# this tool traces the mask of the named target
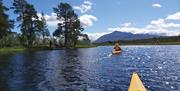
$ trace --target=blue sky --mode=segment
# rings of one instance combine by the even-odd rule
[[[36,9],[39,13],[43,11],[46,15],[46,16],[51,34],[56,28],[56,24],[59,22],[55,19],[56,17],[55,13],[54,15],[53,13],[53,9],[52,8],[57,6],[60,2],[66,2],[72,5],[72,6],[78,15],[85,29],[84,32],[85,33],[89,34],[90,38],[94,40],[103,35],[114,31],[130,32],[135,34],[140,33],[160,34],[163,35],[179,35],[180,33],[180,0],[26,0],[30,3],[34,5]],[[12,5],[12,1],[14,0],[4,0],[5,5],[9,7],[13,6]],[[13,11],[9,11],[8,13],[13,20],[17,17],[11,12]],[[12,31],[20,32],[18,28],[16,28]],[[39,16],[41,16],[40,13]]]

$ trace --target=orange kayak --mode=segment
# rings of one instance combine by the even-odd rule
[[[135,72],[134,72],[131,79],[130,85],[128,91],[147,91],[139,77],[137,73]]]
[[[120,51],[113,51],[112,54],[120,54],[122,52]]]

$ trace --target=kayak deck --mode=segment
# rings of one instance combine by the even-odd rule
[[[132,76],[130,85],[128,91],[147,91],[139,77],[137,73],[135,71]]]

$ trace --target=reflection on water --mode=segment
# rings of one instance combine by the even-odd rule
[[[40,51],[36,52],[27,52],[0,56],[0,91],[127,91],[129,85],[132,72],[136,71],[140,74],[143,81],[146,87],[150,91],[180,91],[180,58],[179,54],[180,50],[180,46],[179,45],[175,46],[123,46],[123,53],[120,55],[111,55],[112,47],[102,47],[67,50]]]

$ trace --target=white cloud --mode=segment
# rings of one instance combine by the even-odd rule
[[[94,41],[103,35],[110,33],[111,32],[102,32],[98,33],[84,33],[87,34],[91,41]]]
[[[151,23],[153,25],[160,25],[165,23],[164,19],[159,19],[157,20],[152,20]]]
[[[153,29],[157,28],[155,29],[159,28],[162,28],[168,30],[175,30],[173,29],[178,30],[180,28],[180,24],[172,23],[173,22],[169,23],[166,23],[164,19],[157,19],[159,20],[155,20],[151,21],[151,25],[148,26],[154,26],[150,29],[155,28]]]
[[[74,6],[73,8],[80,11],[81,13],[85,13],[89,11],[90,9],[91,11],[92,5],[93,5],[91,1],[84,1],[82,5],[80,6]]]
[[[172,30],[176,29],[179,30],[180,33],[180,24],[170,23],[166,23],[168,24],[164,24],[163,27],[170,30],[172,29]]]
[[[83,13],[83,15],[80,16],[79,18],[81,23],[84,28],[89,27],[93,25],[94,21],[97,21],[97,18],[95,16],[87,14],[84,14],[84,13],[87,13],[90,9],[91,11],[93,3],[89,0],[85,0],[82,5],[78,6],[76,6],[72,7],[76,10],[78,10],[82,13]]]
[[[82,22],[83,27],[88,27],[92,26],[94,21],[97,21],[97,18],[95,16],[91,15],[88,15],[86,14],[79,17],[81,24]]]
[[[84,28],[92,26],[94,21],[97,21],[97,18],[95,16],[91,15],[88,15],[87,14],[80,16],[79,19],[81,23]],[[59,19],[58,21],[57,19],[57,15],[55,13],[51,13],[51,15],[49,15],[45,14],[44,16],[47,22],[47,25],[51,27],[56,27],[58,23],[60,23]],[[39,13],[37,14],[40,19],[42,17],[41,13]]]
[[[141,28],[136,27],[132,27],[131,24],[133,24],[129,22],[121,24],[119,27],[114,27],[106,29],[108,30],[108,31],[96,33],[85,33],[88,34],[89,38],[93,41],[106,34],[108,34],[114,31],[129,32],[135,34],[155,34],[160,35],[171,36],[175,36],[180,35],[180,24],[172,23],[173,22],[168,23],[164,20],[166,19],[156,19],[158,20],[153,20],[150,22],[151,23]]]
[[[45,14],[44,16],[47,22],[47,25],[53,27],[57,26],[58,22],[59,23],[61,22],[57,20],[57,15],[55,13],[51,13],[51,15],[49,15]],[[40,19],[42,17],[41,13],[39,13],[37,14]]]
[[[157,20],[152,20],[149,25],[146,25],[146,26],[142,28],[132,27],[131,26],[125,27],[126,26],[112,28],[108,28],[108,30],[112,32],[113,31],[129,32],[135,34],[151,34],[164,35],[168,36],[179,35],[180,33],[180,29],[179,31],[180,27],[180,24],[172,23],[166,23],[164,19],[159,19]]]
[[[171,20],[180,20],[180,12],[176,12],[175,14],[168,15],[166,19]]]
[[[153,6],[151,7],[157,8],[161,8],[162,6],[160,4],[156,3],[151,5]]]
[[[136,34],[153,34],[164,35],[168,36],[179,35],[180,33],[179,34],[180,31],[179,30],[169,31],[165,29],[161,28],[155,29],[141,28],[129,27],[118,27],[114,28],[108,28],[108,30],[113,31],[129,32]]]

